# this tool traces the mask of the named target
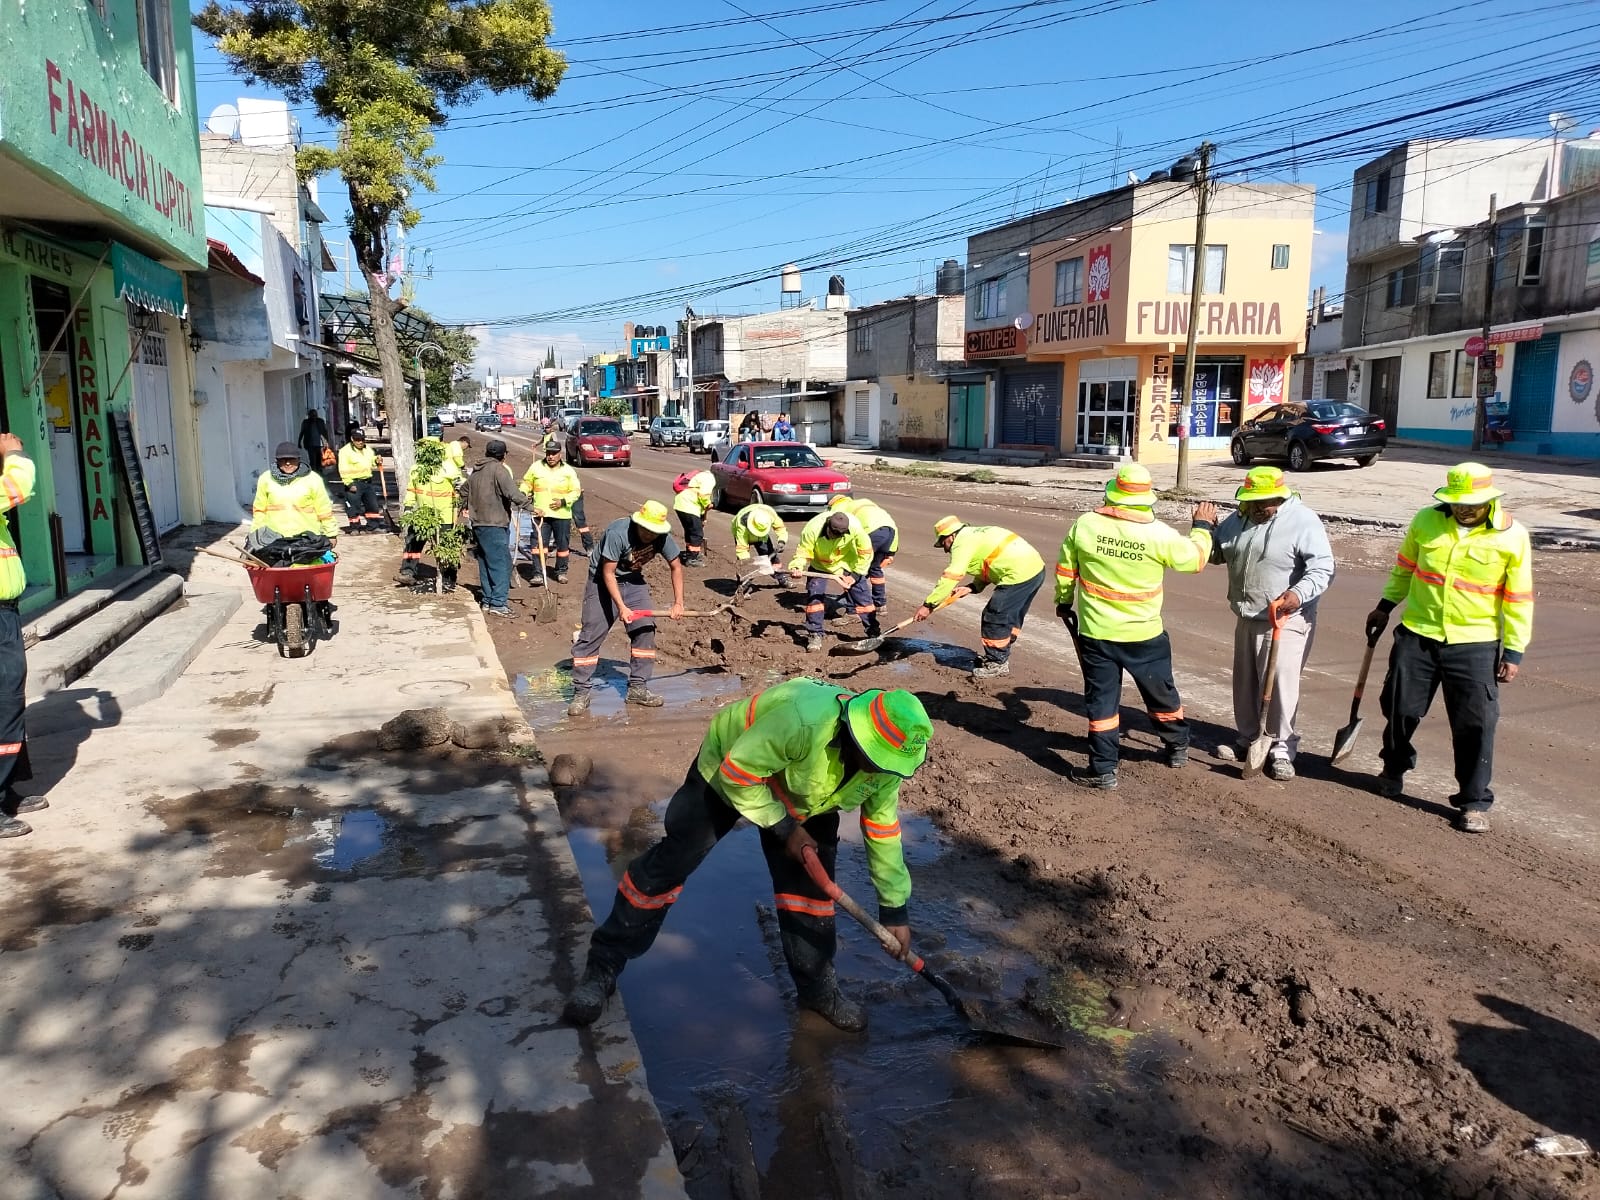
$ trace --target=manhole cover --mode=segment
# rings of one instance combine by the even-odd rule
[[[438,696],[459,694],[470,690],[470,685],[460,681],[448,680],[420,681],[402,685],[399,690],[407,695],[429,695]]]

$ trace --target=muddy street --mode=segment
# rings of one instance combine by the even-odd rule
[[[1449,737],[1437,707],[1418,736],[1421,761],[1399,803],[1370,791],[1381,730],[1375,669],[1356,755],[1337,769],[1326,761],[1334,731],[1346,722],[1365,616],[1382,587],[1397,535],[1333,525],[1340,573],[1324,602],[1302,694],[1305,740],[1292,784],[1241,778],[1210,752],[1231,733],[1231,628],[1220,571],[1167,578],[1166,618],[1196,748],[1186,769],[1167,770],[1134,693],[1125,694],[1124,783],[1110,795],[1067,786],[1066,767],[1084,762],[1085,726],[1077,664],[1046,592],[1035,602],[1007,679],[972,683],[978,604],[956,604],[873,657],[808,656],[794,640],[799,594],[763,585],[730,616],[663,624],[654,685],[668,703],[653,712],[623,706],[625,639],[607,642],[590,716],[565,718],[583,558],[545,620],[526,580],[511,591],[516,620],[492,626],[503,665],[547,761],[567,753],[593,762],[584,781],[558,789],[591,906],[602,917],[626,864],[660,833],[660,813],[718,705],[797,674],[916,691],[936,723],[928,763],[902,790],[916,946],[971,996],[1063,1014],[1077,1033],[1064,1052],[995,1046],[971,1034],[937,996],[841,917],[840,975],[871,1007],[870,1031],[846,1036],[796,1007],[776,936],[769,882],[752,829],[733,833],[691,880],[655,948],[622,976],[621,992],[694,1197],[862,1196],[1494,1196],[1544,1198],[1600,1196],[1600,1171],[1585,1158],[1539,1158],[1527,1146],[1546,1131],[1600,1140],[1587,1082],[1600,1072],[1600,818],[1588,801],[1597,753],[1590,720],[1600,676],[1589,600],[1600,572],[1593,553],[1544,551],[1534,560],[1539,606],[1528,664],[1503,695],[1493,835],[1473,840],[1449,828]],[[901,525],[902,547],[890,574],[890,620],[910,615],[944,567],[930,528],[946,511],[1016,529],[1051,562],[1074,508],[1049,490],[938,482],[873,471],[853,475],[857,492],[879,498]],[[634,442],[635,467],[581,472],[595,531],[649,497],[670,500],[672,476],[707,459]],[[732,592],[733,558],[726,514],[708,519],[709,564],[686,583],[689,607],[712,608]],[[859,845],[840,852],[840,883],[854,895],[871,895]],[[508,430],[519,476],[534,442]],[[830,634],[856,636],[854,618],[830,622]]]

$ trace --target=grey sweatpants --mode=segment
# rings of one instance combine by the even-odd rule
[[[1301,673],[1311,648],[1315,628],[1314,613],[1309,620],[1303,609],[1284,619],[1280,634],[1278,661],[1272,701],[1267,714],[1266,728],[1273,738],[1272,753],[1295,757],[1300,739],[1296,726],[1299,702]],[[1233,667],[1233,703],[1239,744],[1247,745],[1260,735],[1260,703],[1271,636],[1271,624],[1267,619],[1240,618],[1236,620]]]

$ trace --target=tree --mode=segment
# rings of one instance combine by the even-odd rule
[[[548,369],[552,369],[557,367],[556,356],[552,345],[547,350],[547,354],[543,366]]]
[[[303,178],[338,170],[349,195],[351,244],[369,291],[372,331],[391,416],[399,477],[406,478],[413,460],[411,424],[393,407],[406,392],[393,317],[397,304],[388,291],[396,281],[387,268],[393,228],[414,228],[421,219],[410,198],[417,189],[434,190],[433,173],[444,161],[432,152],[436,131],[447,124],[449,110],[470,103],[484,92],[520,92],[539,102],[552,97],[566,70],[565,57],[547,47],[553,23],[545,0],[261,0],[235,8],[210,0],[192,21],[245,79],[275,87],[294,102],[311,102],[318,116],[338,128],[338,146],[303,146],[297,164]]]

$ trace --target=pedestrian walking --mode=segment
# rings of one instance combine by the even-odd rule
[[[645,707],[658,707],[664,702],[648,688],[656,656],[655,643],[656,622],[652,613],[653,601],[643,573],[645,565],[658,556],[668,561],[674,600],[668,615],[673,619],[681,618],[683,610],[683,572],[679,548],[672,537],[667,510],[659,501],[647,501],[633,515],[613,521],[603,532],[596,553],[591,556],[582,607],[582,626],[573,650],[573,696],[567,715],[577,717],[590,710],[592,679],[598,667],[600,646],[616,623],[622,622],[630,642],[630,668],[626,702]]]
[[[812,572],[806,579],[807,601],[805,611],[806,651],[820,651],[823,646],[829,580],[818,575],[832,576],[845,591],[845,602],[861,620],[866,638],[879,636],[880,625],[867,577],[872,555],[871,542],[860,521],[850,513],[835,510],[818,513],[803,528],[797,550],[788,566],[789,572]]]
[[[1124,671],[1133,679],[1163,745],[1165,764],[1176,769],[1186,764],[1190,732],[1174,677],[1170,641],[1161,619],[1165,570],[1198,573],[1210,558],[1217,515],[1215,504],[1203,502],[1195,506],[1191,531],[1186,537],[1156,518],[1152,510],[1156,498],[1149,471],[1140,464],[1124,464],[1105,486],[1106,505],[1078,517],[1063,541],[1056,570],[1055,609],[1078,643],[1089,725],[1088,770],[1072,768],[1070,779],[1083,786],[1110,791],[1118,786],[1121,687]]]
[[[1300,737],[1297,726],[1301,675],[1314,638],[1318,598],[1327,590],[1335,574],[1335,559],[1321,518],[1288,486],[1282,469],[1264,466],[1251,469],[1235,496],[1239,510],[1222,520],[1215,532],[1209,561],[1227,566],[1229,602],[1236,616],[1232,680],[1236,742],[1218,747],[1218,757],[1243,763],[1249,745],[1262,735],[1260,704],[1272,635],[1269,607],[1276,604],[1279,621],[1279,647],[1265,732],[1273,738],[1264,773],[1278,781],[1292,780]]]
[[[705,545],[704,530],[704,517],[712,506],[716,479],[708,469],[691,474],[682,489],[677,491],[673,505],[681,523],[685,539],[684,554],[684,565],[694,567],[703,565]]]
[[[1499,712],[1498,685],[1515,680],[1531,637],[1534,605],[1530,538],[1525,528],[1506,511],[1489,467],[1468,461],[1449,469],[1445,484],[1433,493],[1437,504],[1420,510],[1410,523],[1380,601],[1366,619],[1369,642],[1382,634],[1396,605],[1406,604],[1401,625],[1395,632],[1380,704],[1386,720],[1377,789],[1390,798],[1403,793],[1405,774],[1417,764],[1413,735],[1441,686],[1451,733],[1457,791],[1448,800],[1458,811],[1456,826],[1465,832],[1488,833],[1494,744]]]
[[[322,416],[313,408],[308,409],[299,431],[298,446],[305,451],[306,459],[313,471],[327,481],[330,468],[337,468],[337,459],[328,427]]]
[[[284,441],[277,446],[273,465],[259,476],[252,506],[252,523],[247,546],[254,551],[266,541],[261,534],[268,531],[280,538],[291,538],[304,533],[318,533],[334,541],[339,536],[339,528],[333,514],[332,502],[323,479],[302,460],[299,446]]]
[[[32,779],[25,723],[27,665],[18,600],[27,586],[23,563],[12,536],[10,522],[0,518],[0,840],[31,834],[32,827],[20,817],[50,807],[44,796],[25,797],[16,791],[16,785]],[[15,434],[0,432],[0,515],[11,511],[34,497],[36,466],[24,453],[22,442]]]
[[[488,615],[513,617],[508,605],[512,560],[509,529],[512,510],[528,508],[532,501],[516,487],[511,470],[506,464],[507,444],[499,439],[493,439],[486,445],[485,458],[466,479],[463,488],[472,529],[481,587],[480,605]]]
[[[649,950],[690,875],[742,817],[757,826],[773,888],[781,944],[800,1004],[846,1032],[866,1029],[867,1011],[840,991],[834,961],[837,943],[834,903],[805,871],[805,854],[814,852],[831,879],[835,872],[841,814],[858,811],[869,873],[878,895],[880,920],[896,936],[900,958],[909,952],[911,879],[905,863],[898,809],[900,787],[924,762],[933,727],[921,702],[911,692],[874,690],[858,693],[816,680],[799,677],[728,705],[719,710],[665,813],[666,835],[627,866],[608,917],[592,936],[584,974],[564,1009],[566,1021],[586,1026],[599,1017],[626,963]]]
[[[419,463],[413,467],[407,483],[407,493],[402,507],[406,510],[421,507],[431,508],[437,515],[442,525],[454,525],[458,513],[456,491],[462,474],[440,439],[426,437],[416,441]],[[402,564],[394,580],[401,585],[415,584],[426,541],[408,532],[403,550]],[[458,568],[439,564],[440,579],[444,592],[454,591],[457,583]],[[431,467],[421,465],[425,447],[431,447],[426,457],[437,455],[438,465]]]
[[[880,619],[887,612],[887,569],[898,551],[899,533],[896,523],[888,512],[872,500],[841,495],[833,498],[828,507],[849,512],[856,517],[867,531],[872,550],[872,558],[868,572],[868,577],[872,599]]]
[[[980,617],[981,660],[970,672],[977,681],[1010,675],[1009,652],[1019,638],[1028,611],[1044,580],[1044,561],[1037,551],[1016,533],[998,526],[969,526],[953,514],[935,522],[935,546],[949,554],[949,562],[936,586],[913,616],[918,621],[924,621],[949,598],[981,593],[992,583],[996,586]],[[971,584],[961,585],[970,576]]]
[[[364,430],[359,425],[351,431],[349,442],[339,451],[338,460],[339,477],[343,486],[348,525],[351,532],[377,532],[386,515],[380,495],[377,473],[380,468],[378,457],[367,445]]]
[[[555,564],[550,576],[556,583],[567,583],[574,505],[581,496],[582,486],[575,469],[563,461],[563,451],[560,443],[553,439],[544,444],[544,460],[532,462],[521,482],[521,491],[532,498],[532,506],[537,518],[549,529],[555,545]],[[544,554],[544,547],[541,543],[539,553]]]
[[[732,520],[732,532],[735,557],[741,566],[750,559],[753,550],[756,557],[755,570],[773,572],[777,584],[783,587],[789,587],[791,577],[780,566],[774,571],[773,566],[786,550],[788,538],[787,527],[775,510],[764,504],[752,504],[740,509]]]

